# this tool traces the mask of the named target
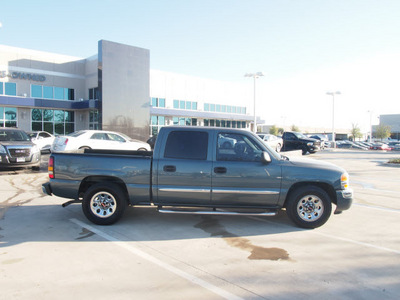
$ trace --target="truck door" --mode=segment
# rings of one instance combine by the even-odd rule
[[[281,166],[275,161],[265,165],[261,160],[263,150],[258,141],[250,135],[238,133],[221,132],[217,134],[216,153],[212,173],[212,200],[216,205],[257,206],[268,206],[277,204],[280,195],[281,179]],[[231,142],[229,147],[227,142]]]
[[[294,133],[289,132],[285,132],[284,135],[285,135],[284,140],[284,150],[286,151],[298,149],[299,145],[299,143],[298,139]]]
[[[164,205],[170,204],[195,205],[208,205],[211,201],[211,173],[212,163],[211,152],[209,149],[210,138],[208,132],[204,131],[186,131],[184,129],[171,131],[166,138],[165,146],[160,150],[159,159],[156,163],[156,169],[152,171],[155,176],[153,182],[153,191],[155,202]]]

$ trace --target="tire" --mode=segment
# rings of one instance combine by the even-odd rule
[[[278,153],[281,151],[281,144],[277,144],[275,151]]]
[[[308,150],[307,151],[307,147],[306,146],[302,146],[301,148],[302,152],[302,155],[306,155]]]
[[[104,182],[95,184],[88,189],[83,196],[82,209],[86,217],[92,222],[99,225],[110,225],[118,221],[122,216],[126,207],[126,198],[124,193],[118,185],[111,183]]]
[[[286,212],[290,219],[298,226],[304,228],[316,228],[321,226],[327,222],[331,214],[332,208],[331,200],[327,193],[322,189],[316,186],[309,185],[301,187],[293,191],[289,196],[286,205]]]

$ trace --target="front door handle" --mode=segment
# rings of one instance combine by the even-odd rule
[[[163,168],[164,171],[167,172],[175,172],[176,170],[176,166],[170,165],[165,165]]]
[[[215,167],[214,170],[215,174],[216,173],[222,174],[227,172],[227,169],[224,167]]]

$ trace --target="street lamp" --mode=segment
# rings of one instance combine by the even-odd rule
[[[256,115],[256,79],[262,76],[264,76],[263,72],[259,72],[255,73],[247,73],[243,76],[248,77],[252,77],[254,80],[254,126],[253,130],[255,134],[257,132]]]
[[[333,96],[332,97],[333,102],[332,111],[332,147],[335,147],[335,138],[334,121],[334,99],[335,95],[339,95],[342,93],[339,91],[335,91],[337,92],[328,92],[325,94]]]
[[[372,140],[372,115],[373,111],[368,111],[370,114],[370,130],[369,141],[371,144]]]

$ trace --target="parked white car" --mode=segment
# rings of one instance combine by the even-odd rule
[[[263,142],[267,144],[273,149],[277,152],[280,152],[283,145],[283,139],[274,135],[270,134],[258,134],[258,135],[263,141]]]
[[[95,130],[80,130],[72,133],[68,135],[56,137],[50,151],[54,152],[75,151],[79,149],[97,149],[120,150],[134,150],[151,151],[150,145],[148,143],[133,139],[121,133],[109,131]]]
[[[52,145],[55,139],[55,136],[45,131],[33,131],[31,132],[27,132],[28,135],[32,142],[38,146],[41,151],[42,152],[46,152],[50,151]]]

